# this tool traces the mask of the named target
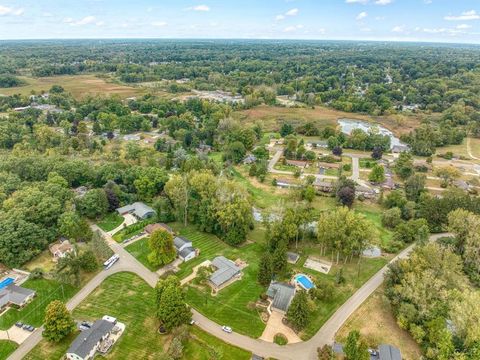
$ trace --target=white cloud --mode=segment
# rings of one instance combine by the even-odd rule
[[[24,11],[24,9],[22,8],[16,8],[4,6],[0,5],[0,16],[7,16],[11,15],[15,16],[19,16],[23,15]]]
[[[303,27],[304,29],[304,26],[300,24],[299,25],[291,26],[286,27],[283,31],[286,32],[291,32],[302,29]]]
[[[161,21],[154,21],[156,22],[152,22],[151,25],[157,27],[163,27],[167,25],[167,22]]]
[[[431,4],[432,4],[433,1],[431,0],[424,0],[424,3],[428,5]]]
[[[361,4],[365,4],[368,3],[368,0],[347,0],[344,2],[351,4],[357,3]]]
[[[287,16],[296,16],[298,14],[299,10],[298,8],[294,8],[289,10],[284,14]]]
[[[398,25],[394,27],[393,27],[391,31],[397,33],[401,33],[405,32],[405,26],[403,25]]]
[[[368,15],[368,13],[364,11],[360,13],[359,13],[356,18],[356,20],[361,20],[367,17]]]
[[[187,10],[194,11],[202,12],[206,12],[210,11],[210,7],[204,4],[200,4],[202,5],[198,5],[191,7],[187,8]]]
[[[275,17],[276,22],[277,21],[280,21],[286,19],[286,17],[296,16],[299,12],[299,9],[297,8],[293,8],[282,14],[280,14]]]
[[[53,14],[49,12],[44,12],[43,11],[42,16],[47,17],[53,17]]]
[[[450,16],[445,16],[444,19],[450,21],[462,21],[475,20],[480,19],[480,14],[479,14],[474,10],[468,10],[470,11],[466,11],[462,12],[462,14],[457,16],[449,15]]]
[[[392,3],[394,1],[392,0],[376,0],[375,3],[377,5],[387,5]]]
[[[459,24],[461,25],[457,25],[456,28],[457,29],[463,30],[471,28],[473,26],[466,24]]]
[[[73,18],[69,17],[63,19],[63,22],[71,25],[72,26],[78,26],[89,25],[94,24],[98,26],[103,26],[105,23],[102,21],[97,21],[96,17],[94,16],[87,16],[83,18],[78,20],[74,20]]]

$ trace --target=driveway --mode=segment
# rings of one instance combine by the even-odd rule
[[[344,323],[353,313],[383,282],[384,275],[388,269],[388,264],[375,274],[340,307],[311,339],[305,342],[292,343],[282,346],[259,339],[255,339],[234,332],[229,334],[222,331],[221,326],[198,312],[192,308],[192,317],[201,329],[226,342],[267,358],[272,357],[280,360],[317,359],[317,348],[327,344],[332,344],[336,333]],[[154,287],[158,280],[158,274],[150,271],[117,243],[110,236],[95,225],[91,225],[92,231],[99,231],[106,239],[112,250],[120,256],[119,261],[107,271],[103,271],[98,274],[77,293],[67,304],[67,309],[72,310],[109,276],[119,272],[132,272],[144,279],[150,286]],[[41,340],[42,328],[39,328],[21,344],[17,350],[9,356],[7,360],[22,360]],[[396,256],[391,262],[408,257],[415,246],[415,243]],[[431,235],[429,241],[434,241],[441,237],[451,235],[446,233]]]
[[[275,335],[280,333],[284,335],[288,340],[288,344],[297,343],[302,341],[294,331],[289,327],[285,325],[282,321],[284,315],[279,312],[274,310],[271,313],[264,331],[260,338],[260,339],[268,342],[273,343]]]
[[[31,333],[18,327],[14,325],[12,325],[12,327],[7,330],[1,330],[0,333],[0,340],[9,340],[17,343],[18,344],[22,344],[31,334]],[[9,310],[12,311],[14,310]]]
[[[107,234],[111,236],[112,236],[124,228],[131,225],[136,223],[138,221],[136,217],[133,215],[128,213],[123,215],[124,221],[118,226],[114,229],[108,232]]]

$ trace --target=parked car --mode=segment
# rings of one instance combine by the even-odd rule
[[[79,328],[80,331],[84,331],[90,329],[90,327],[82,325],[80,325]]]
[[[36,329],[32,326],[27,324],[24,324],[22,328],[27,331],[32,332]]]
[[[230,327],[226,326],[222,326],[222,330],[227,333],[232,333],[232,329]]]
[[[91,322],[86,321],[82,321],[81,323],[81,327],[82,326],[89,328],[93,325]]]
[[[21,322],[16,322],[15,325],[16,326],[20,328],[22,328],[24,324]]]
[[[190,325],[194,325],[196,322],[196,321],[192,319],[189,323]]]

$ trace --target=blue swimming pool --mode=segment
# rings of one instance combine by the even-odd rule
[[[3,280],[0,283],[0,289],[1,289],[13,283],[14,281],[14,279],[12,278],[7,278]]]
[[[306,290],[309,290],[315,286],[311,280],[305,275],[304,274],[300,274],[295,276],[295,281],[302,287]]]

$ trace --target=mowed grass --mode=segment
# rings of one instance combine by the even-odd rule
[[[60,300],[64,302],[68,301],[79,289],[70,285],[62,284],[54,280],[42,279],[36,279],[34,280],[28,280],[21,286],[36,291],[36,296],[32,302],[20,310],[11,309],[1,316],[0,317],[0,329],[4,330],[9,328],[18,321],[38,327],[43,323],[45,307],[53,300]]]
[[[74,310],[73,315],[75,319],[88,320],[92,321],[100,318],[107,314],[115,317],[126,325],[126,330],[118,341],[104,358],[109,359],[160,359],[167,350],[168,344],[171,340],[171,335],[159,335],[157,331],[159,324],[155,316],[154,289],[137,276],[131,273],[119,273],[109,277]],[[192,335],[185,347],[185,353],[182,359],[210,359],[202,355],[208,353],[208,348],[205,343],[220,347],[227,354],[234,354],[231,359],[248,359],[249,353],[224,343],[217,339],[213,339],[199,329],[192,330]],[[24,358],[30,360],[60,359],[66,351],[77,334],[73,334],[56,345],[43,340]],[[199,354],[190,358],[190,352],[198,353]],[[196,340],[197,336],[202,342]]]
[[[0,88],[0,94],[9,95],[20,94],[25,96],[30,95],[32,91],[39,93],[42,91],[48,92],[53,85],[61,85],[67,91],[71,93],[75,98],[79,99],[88,95],[99,95],[103,96],[114,95],[118,95],[122,97],[129,97],[144,94],[144,89],[136,87],[127,86],[109,82],[92,74],[87,75],[71,75],[47,77],[36,78],[30,77],[18,77],[22,80],[26,82],[26,85],[12,88]]]
[[[122,216],[115,212],[108,214],[100,220],[97,224],[103,231],[108,232],[116,228],[122,224],[123,220],[124,220]]]
[[[399,327],[393,315],[391,307],[388,301],[384,296],[383,287],[372,294],[349,318],[336,335],[336,340],[340,342],[345,342],[349,332],[353,330],[358,330],[371,348],[376,348],[381,344],[391,344],[399,348],[402,354],[402,358],[406,360],[413,360],[420,359],[422,355],[421,349],[408,332]]]
[[[0,360],[2,360],[7,359],[7,358],[18,346],[17,344],[11,341],[5,340],[0,340]]]
[[[158,270],[158,267],[152,266],[148,260],[148,256],[150,252],[150,249],[148,245],[148,237],[139,240],[125,247],[125,250],[131,254],[138,260],[146,267],[150,270],[154,272]]]

